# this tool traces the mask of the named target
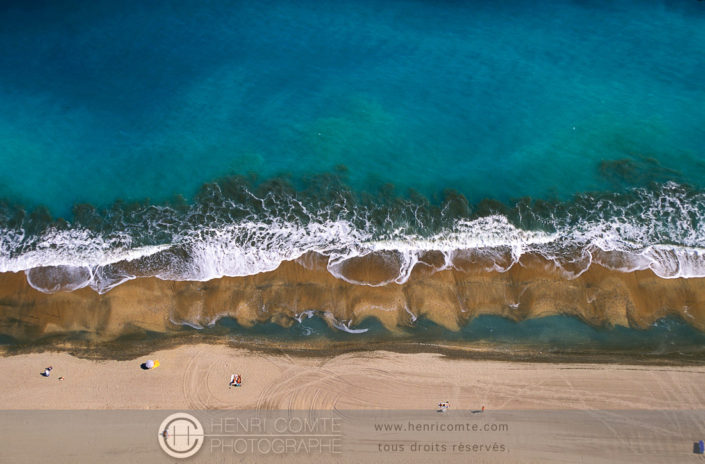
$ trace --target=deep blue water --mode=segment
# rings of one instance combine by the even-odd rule
[[[117,199],[164,199],[178,193],[191,197],[202,184],[227,174],[255,172],[262,178],[288,173],[297,178],[347,165],[350,185],[358,191],[390,182],[401,191],[411,187],[429,196],[454,187],[474,201],[487,197],[504,201],[522,196],[566,199],[576,192],[619,189],[652,181],[674,180],[702,187],[705,183],[705,4],[695,1],[414,1],[408,0],[276,1],[222,1],[192,2],[141,1],[55,2],[3,2],[0,26],[0,195],[30,207],[46,204],[54,214],[66,216],[77,201],[105,207]]]

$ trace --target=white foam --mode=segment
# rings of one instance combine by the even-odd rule
[[[351,321],[340,321],[335,318],[332,313],[328,312],[324,312],[324,317],[328,320],[331,325],[339,330],[349,333],[354,334],[358,334],[367,332],[368,328],[358,329],[351,328]]]
[[[315,316],[315,311],[313,310],[309,310],[305,311],[301,312],[303,313],[295,314],[294,319],[298,321],[296,322],[302,323],[303,320],[311,318]]]
[[[27,280],[30,286],[39,291],[48,294],[60,291],[73,291],[88,286],[93,280],[93,274],[90,268],[86,267],[61,266],[59,267],[48,267],[28,269],[25,272]]]
[[[272,223],[247,221],[217,229],[208,228],[177,238],[176,242],[187,246],[192,262],[187,274],[175,275],[168,272],[159,273],[157,277],[170,280],[194,280],[203,281],[225,276],[237,277],[257,274],[274,270],[284,261],[294,260],[311,251],[335,256],[337,249],[354,248],[362,236],[355,232],[350,223],[343,221],[330,221],[323,223],[313,223],[303,226],[275,219]]]
[[[620,255],[619,263],[599,261],[607,267],[626,272],[641,269],[650,269],[663,278],[705,277],[705,252],[700,248],[655,244],[640,248],[632,239],[642,233],[638,228],[619,223],[604,222],[584,225],[578,229],[548,233],[518,229],[501,216],[491,216],[473,221],[458,221],[450,230],[427,237],[412,234],[405,236],[400,233],[385,239],[372,239],[371,233],[359,230],[347,221],[331,221],[303,226],[282,221],[264,222],[246,222],[217,229],[207,228],[178,237],[174,242],[188,251],[189,262],[181,266],[159,270],[155,276],[167,280],[190,280],[203,281],[225,276],[238,277],[276,270],[283,261],[295,260],[312,251],[329,256],[328,270],[331,274],[352,284],[377,286],[406,282],[422,254],[431,251],[442,252],[444,259],[443,269],[452,266],[454,259],[469,253],[477,254],[489,263],[486,270],[504,272],[510,268],[527,252],[539,253],[551,261],[570,279],[579,276],[590,266],[595,248]],[[130,248],[126,246],[131,240],[120,237],[107,240],[82,230],[49,231],[40,238],[33,249],[10,258],[5,252],[0,258],[0,272],[26,271],[29,284],[42,292],[69,291],[88,286],[102,293],[136,276],[127,273],[112,274],[105,269],[112,264],[146,258],[169,249],[171,244]],[[375,283],[357,281],[345,275],[341,270],[347,260],[381,252],[394,254],[399,270],[396,276],[386,281]],[[22,240],[8,233],[0,247],[6,250],[8,241]],[[47,271],[36,271],[52,267],[57,279],[47,279]],[[42,275],[44,284],[39,284],[36,275]]]
[[[407,313],[411,316],[411,322],[415,322],[418,318],[408,307],[408,306],[405,305],[404,308]]]
[[[533,246],[550,243],[556,240],[557,235],[538,231],[524,231],[511,224],[504,216],[494,215],[470,221],[464,220],[457,221],[452,229],[428,237],[412,234],[405,235],[397,230],[396,237],[382,240],[371,240],[357,244],[354,252],[330,260],[328,270],[335,276],[352,284],[376,286],[382,286],[393,282],[401,285],[407,281],[421,254],[431,251],[438,251],[444,254],[445,266],[452,266],[453,255],[464,250],[482,250],[491,254],[493,249],[509,249],[512,257],[511,262],[507,267],[496,261],[487,269],[503,272],[516,263],[523,254]],[[344,275],[341,270],[345,260],[376,252],[396,252],[399,262],[399,274],[394,278],[378,283],[373,283],[357,281]]]
[[[354,212],[346,219],[308,210],[293,200],[292,205],[309,217],[287,219],[268,213],[258,220],[255,213],[242,220],[218,221],[191,229],[180,223],[170,226],[167,243],[135,247],[133,237],[126,231],[103,236],[85,229],[50,229],[36,237],[28,237],[23,230],[0,230],[0,272],[26,272],[29,284],[43,292],[69,291],[88,286],[101,293],[135,277],[133,269],[167,280],[188,280],[203,281],[225,276],[238,277],[273,271],[284,261],[299,259],[310,251],[328,256],[328,272],[352,284],[376,286],[406,282],[424,252],[441,252],[444,262],[435,270],[451,268],[458,259],[486,263],[486,271],[506,272],[527,252],[539,254],[551,261],[568,278],[576,278],[588,269],[594,260],[609,268],[625,272],[649,269],[664,278],[705,277],[705,203],[705,196],[689,194],[675,184],[670,183],[655,191],[638,190],[632,203],[596,200],[592,206],[556,217],[551,216],[536,219],[556,231],[523,230],[499,214],[473,220],[459,219],[431,236],[413,232],[409,226],[378,232]],[[385,282],[356,281],[344,273],[345,262],[372,254],[388,254],[399,271]],[[194,211],[205,218],[210,213]],[[132,267],[123,264],[137,261]]]
[[[197,330],[203,330],[204,326],[193,321],[181,320],[183,321],[176,321],[172,318],[170,316],[169,321],[174,325],[178,325],[187,326]]]
[[[84,229],[74,229],[64,230],[50,229],[46,232],[32,241],[32,248],[26,251],[20,251],[29,247],[23,243],[24,235],[3,228],[0,232],[0,272],[19,272],[34,268],[54,266],[87,267],[104,266],[124,261],[131,261],[154,254],[169,248],[171,244],[137,247],[132,247],[129,235],[122,233],[108,239]]]
[[[640,255],[650,261],[648,267],[657,275],[663,278],[669,279],[674,278],[690,278],[705,277],[705,249],[699,248],[688,248],[676,246],[670,246],[654,245],[646,248]]]

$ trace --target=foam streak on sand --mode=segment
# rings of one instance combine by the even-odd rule
[[[375,317],[387,328],[407,326],[421,316],[453,330],[480,314],[495,314],[516,320],[553,314],[572,314],[594,325],[648,326],[661,317],[676,314],[698,329],[704,329],[703,289],[705,274],[705,194],[671,182],[620,194],[585,194],[567,202],[517,202],[512,208],[498,204],[470,206],[462,196],[449,193],[438,207],[421,198],[405,199],[396,196],[358,197],[338,181],[327,179],[302,192],[276,183],[254,187],[238,178],[207,185],[191,205],[118,205],[102,213],[87,207],[77,208],[73,224],[7,208],[1,210],[0,252],[3,334],[25,340],[53,332],[83,331],[114,337],[139,327],[163,332],[178,323],[203,328],[228,315],[244,326],[269,321],[288,327],[307,310],[326,315],[328,325],[350,332],[366,317]]]
[[[146,330],[169,333],[184,325],[199,328],[211,326],[222,317],[231,317],[244,327],[270,321],[287,328],[316,313],[331,327],[354,333],[365,329],[355,327],[368,318],[374,318],[392,332],[414,325],[418,317],[455,331],[478,315],[499,315],[516,321],[558,314],[573,315],[594,326],[618,325],[645,329],[664,317],[677,316],[699,330],[705,330],[705,278],[663,279],[648,269],[626,273],[614,271],[595,264],[574,279],[566,279],[562,271],[540,255],[524,254],[516,265],[504,272],[488,271],[487,264],[480,261],[456,263],[453,267],[439,270],[424,262],[444,262],[440,253],[426,253],[404,283],[372,287],[353,284],[336,278],[327,271],[327,257],[310,254],[305,257],[305,266],[296,261],[286,261],[272,272],[240,277],[226,277],[205,282],[185,281],[165,281],[153,278],[131,280],[102,295],[87,288],[51,294],[34,291],[20,273],[0,274],[0,333],[16,340],[30,342],[48,335],[81,333],[99,342]],[[357,259],[349,272],[361,279],[375,282],[388,280],[397,270],[381,267],[375,257]]]

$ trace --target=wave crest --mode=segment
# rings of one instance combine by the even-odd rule
[[[512,207],[489,202],[470,209],[457,193],[448,194],[440,206],[416,195],[409,199],[388,194],[375,196],[354,195],[339,179],[327,177],[299,192],[285,182],[273,180],[255,187],[239,178],[205,186],[192,204],[177,202],[161,205],[117,205],[103,212],[84,206],[76,210],[72,224],[58,219],[39,224],[33,215],[20,215],[6,206],[0,214],[0,272],[25,272],[30,285],[43,292],[70,291],[89,286],[101,294],[130,279],[152,275],[165,280],[209,280],[225,276],[238,277],[273,271],[284,261],[301,260],[325,269],[338,278],[353,284],[376,286],[405,283],[419,265],[436,270],[448,269],[505,272],[529,252],[547,258],[567,279],[579,276],[594,263],[622,272],[649,269],[662,278],[705,277],[705,194],[671,182],[623,193],[583,194],[568,202],[534,202],[522,199]],[[317,263],[311,256],[322,256],[323,260]]]

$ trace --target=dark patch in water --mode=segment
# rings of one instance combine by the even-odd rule
[[[649,156],[636,154],[633,157],[614,160],[603,160],[599,163],[598,168],[600,175],[611,184],[613,188],[618,189],[625,187],[640,186],[656,182],[664,182],[668,180],[676,181],[683,177],[678,171],[662,166],[656,158]]]

